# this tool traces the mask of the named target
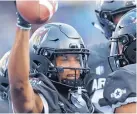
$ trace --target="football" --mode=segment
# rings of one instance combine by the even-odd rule
[[[53,15],[56,11],[58,7],[58,2],[54,0],[36,0],[32,1],[32,0],[31,1],[21,0],[16,0],[16,4],[17,10],[24,19],[28,22],[32,24],[41,24],[47,22]]]

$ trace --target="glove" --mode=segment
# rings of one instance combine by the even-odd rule
[[[18,11],[16,12],[17,18],[17,24],[16,25],[22,29],[29,30],[31,29],[31,24],[24,19],[19,13]],[[15,7],[16,5],[16,1],[14,1]]]
[[[16,11],[17,17],[17,26],[21,28],[21,29],[25,29],[28,30],[26,29],[30,30],[31,28],[31,24],[25,20],[24,20],[22,16],[21,18],[21,15],[17,12]]]

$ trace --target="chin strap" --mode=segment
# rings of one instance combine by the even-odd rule
[[[93,104],[92,104],[90,99],[87,93],[87,90],[80,86],[78,87],[76,88],[78,89],[72,90],[71,89],[68,95],[68,101],[69,99],[71,103],[78,109],[80,113],[93,113],[94,112],[94,108]]]

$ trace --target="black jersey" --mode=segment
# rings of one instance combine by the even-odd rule
[[[104,100],[103,93],[106,80],[107,76],[112,72],[109,65],[108,61],[108,57],[110,53],[110,42],[105,42],[103,43],[97,44],[91,47],[89,47],[90,53],[88,62],[89,66],[91,69],[92,74],[89,77],[85,78],[87,85],[86,83],[86,88],[90,94],[91,96],[91,101],[94,105],[96,110],[96,112],[100,113],[104,112],[102,113],[111,113],[113,112],[112,108],[108,105],[107,101]],[[112,61],[111,62],[112,64]]]
[[[136,64],[130,64],[132,65],[128,65],[124,67],[120,68],[114,72],[109,75],[106,81],[105,87],[104,90],[104,97],[108,102],[110,106],[114,109],[121,106],[122,105],[124,105],[128,103],[135,102],[136,102],[137,98],[136,100]]]
[[[73,96],[69,99],[65,96],[64,96],[57,90],[63,89],[61,88],[56,89],[57,85],[55,86],[54,82],[52,81],[47,77],[41,73],[31,74],[30,82],[35,92],[38,93],[41,98],[42,101],[44,106],[48,106],[48,110],[47,107],[44,107],[46,111],[52,113],[77,113],[75,112],[82,113],[92,113],[94,109],[90,100],[88,96],[85,91],[80,94],[76,94],[78,93],[74,91],[71,95]]]

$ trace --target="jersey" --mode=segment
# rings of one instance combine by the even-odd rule
[[[91,102],[92,102],[95,108],[95,113],[113,113],[113,109],[112,108],[109,104],[108,101],[105,100],[103,94],[106,81],[106,78],[108,77],[102,76],[101,77],[96,75],[97,74],[92,73],[91,75],[86,78],[85,77],[86,88],[89,93]]]
[[[122,105],[124,105],[130,103],[135,102],[137,101],[136,94],[136,64],[130,64],[132,65],[128,65],[124,67],[120,68],[114,72],[109,75],[106,81],[105,87],[104,90],[104,97],[108,102],[111,107],[115,110],[115,108],[120,107]]]
[[[108,74],[112,72],[109,65],[108,61],[108,57],[110,52],[110,43],[108,42],[103,43],[97,44],[91,47],[89,47],[90,51],[90,53],[88,63],[91,70],[91,72],[93,72],[89,77],[85,79],[87,84],[87,86],[86,88],[89,92],[91,96],[91,101],[94,105],[96,110],[96,112],[101,113],[113,113],[113,112],[112,108],[108,105],[107,101],[103,100],[104,96],[103,95],[104,88],[107,76],[108,76]],[[113,66],[112,62],[111,63]]]
[[[63,89],[63,85],[60,86],[62,88],[58,88],[57,90],[57,86],[59,87],[59,83],[54,82],[56,81],[51,81],[48,77],[41,73],[37,73],[30,76],[31,77],[30,81],[33,88],[36,93],[38,93],[43,103],[44,107],[44,112],[46,112],[47,110],[47,106],[48,104],[48,112],[51,113],[92,113],[94,110],[93,106],[89,99],[88,94],[86,94],[85,90],[84,92],[80,91],[80,88],[78,88],[78,95],[76,91],[76,90],[70,92],[70,94],[68,91],[68,95],[67,97],[60,93],[60,91],[57,91]],[[68,99],[69,98],[71,99]]]

